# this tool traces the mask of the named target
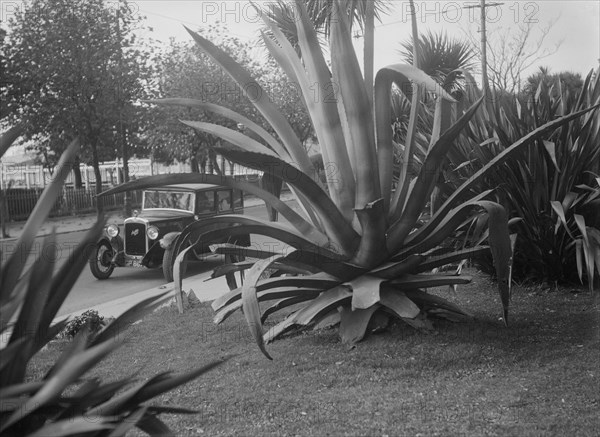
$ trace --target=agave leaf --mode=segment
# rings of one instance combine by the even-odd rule
[[[354,177],[356,181],[356,194],[355,207],[361,210],[381,197],[374,132],[372,107],[354,48],[346,12],[338,2],[334,0],[333,11],[337,19],[332,21],[330,38],[332,62],[332,69],[334,81],[338,85],[337,102],[338,111],[341,117],[345,117],[348,130],[345,136],[346,147],[353,163]]]
[[[208,183],[218,185],[223,185],[243,191],[257,196],[269,204],[291,223],[297,230],[317,244],[322,244],[330,240],[299,215],[284,202],[265,190],[259,188],[255,185],[246,182],[235,180],[234,178],[219,175],[191,173],[178,174],[160,175],[147,177],[126,183],[101,193],[100,196],[105,196],[122,192],[163,186],[173,184],[198,183]]]
[[[143,102],[160,105],[169,105],[191,107],[206,111],[212,112],[226,118],[230,119],[236,123],[240,123],[253,132],[266,142],[270,148],[280,156],[289,156],[285,150],[275,138],[261,126],[244,116],[226,107],[210,103],[195,99],[183,98],[163,98],[165,99],[147,100]]]
[[[269,222],[261,219],[235,214],[221,215],[217,217],[207,218],[193,223],[186,228],[180,235],[177,241],[178,246],[188,241],[192,241],[196,244],[209,244],[221,238],[228,236],[232,237],[250,234],[264,235],[278,240],[298,249],[315,252],[322,253],[328,256],[332,259],[340,259],[341,255],[326,248],[315,244],[307,239],[301,234],[294,229],[284,224],[275,222]]]
[[[67,260],[61,267],[52,280],[52,285],[37,335],[39,339],[43,338],[57,314],[64,301],[86,265],[91,254],[90,247],[94,246],[98,240],[102,232],[104,225],[104,221],[101,216],[99,219],[85,235],[75,250],[71,251]]]
[[[233,58],[206,39],[186,27],[186,29],[195,41],[197,45],[219,65],[241,86],[245,89],[251,87],[258,93],[258,98],[250,99],[253,104],[273,128],[283,143],[290,156],[303,172],[309,174],[316,174],[306,152],[289,123],[260,86],[243,67],[240,66]]]
[[[321,144],[337,134],[331,130],[331,125],[328,121],[335,123],[335,118],[339,116],[330,107],[333,101],[328,94],[327,107],[322,102],[323,98],[319,95],[322,90],[318,88],[316,98],[305,98],[315,94],[314,85],[320,86],[321,82],[309,81],[308,75],[295,50],[275,23],[263,13],[263,20],[272,32],[276,42],[275,44],[267,35],[263,37],[266,45],[272,55],[279,63],[290,78],[292,82],[299,85],[302,98],[312,122],[317,138],[321,139]],[[344,215],[348,220],[352,219],[351,210],[353,203],[352,195],[354,191],[354,178],[345,182],[338,180],[337,175],[335,179],[331,178],[327,181],[329,189]],[[351,189],[342,193],[336,186],[341,183],[349,185]],[[323,90],[335,91],[334,83],[322,85]],[[324,147],[323,152],[325,157],[324,162],[330,163],[328,148]],[[349,168],[343,172],[346,178],[352,174],[348,172]],[[336,126],[335,131],[340,129]]]
[[[11,127],[5,132],[0,136],[0,158],[5,154],[8,149],[12,144],[15,141],[24,133],[26,125],[22,123]]]
[[[447,99],[453,102],[454,100],[437,82],[415,66],[404,64],[393,64],[378,71],[375,82],[375,96],[376,106],[378,162],[381,173],[380,183],[382,195],[393,216],[404,204],[404,198],[408,190],[408,170],[412,164],[414,157],[416,127],[421,90],[426,90],[439,96],[439,98]],[[391,192],[393,153],[391,134],[389,127],[391,116],[389,105],[391,86],[394,82],[406,96],[411,99],[411,109],[408,129],[398,188],[390,205],[388,201]]]
[[[389,284],[401,290],[406,290],[424,288],[430,288],[456,284],[467,284],[471,282],[472,278],[469,276],[443,275],[405,275],[399,278],[389,281]]]
[[[503,315],[504,323],[508,325],[508,309],[511,291],[510,275],[511,277],[513,254],[511,241],[508,228],[508,221],[505,209],[500,205],[493,202],[485,201],[479,201],[478,204],[487,210],[489,217],[489,241],[497,277],[499,292],[503,308]]]
[[[430,294],[420,289],[418,290],[407,290],[403,292],[410,300],[421,306],[425,306],[439,308],[472,318],[474,317],[472,314],[462,309],[448,300],[436,295]]]
[[[381,288],[381,297],[380,304],[389,309],[396,315],[404,319],[414,319],[420,312],[420,310],[416,304],[411,300],[401,291],[386,286]]]
[[[44,250],[37,259],[33,267],[36,274],[30,276],[28,289],[16,323],[13,328],[9,343],[15,342],[24,337],[28,339],[17,356],[8,365],[1,374],[1,386],[6,385],[10,382],[22,382],[25,375],[26,365],[33,353],[36,339],[34,335],[38,330],[50,288],[50,284],[46,278],[52,277],[53,265],[56,259],[56,234],[54,228],[51,234],[44,239],[43,246]]]
[[[279,277],[266,279],[257,284],[257,292],[280,287],[292,287],[318,289],[327,289],[335,287],[339,284],[339,281],[321,277],[318,275],[309,275],[311,276],[293,277]],[[240,299],[241,295],[241,288],[237,288],[214,300],[211,306],[216,311],[236,300]]]
[[[145,385],[134,397],[130,403],[130,405],[138,405],[150,399],[184,384],[217,367],[229,360],[229,357],[226,357],[221,360],[212,362],[199,368],[182,374],[161,379],[150,384]]]
[[[7,300],[1,303],[0,308],[0,333],[4,334],[8,327],[13,324],[15,319],[13,318],[21,306],[27,292],[27,286],[29,283],[33,270],[33,264],[23,275],[17,283],[12,293]]]
[[[141,430],[147,433],[152,437],[176,437],[176,435],[169,429],[167,425],[162,422],[157,416],[149,414],[145,414],[143,418],[137,423],[137,427]]]
[[[481,98],[455,123],[441,135],[439,139],[431,147],[408,198],[405,209],[400,217],[389,229],[388,242],[388,248],[392,254],[402,245],[405,239],[413,228],[414,224],[421,213],[430,195],[437,180],[442,167],[442,163],[451,146],[466,124],[468,124],[472,117],[483,101]],[[400,209],[403,205],[403,199],[401,199],[393,213],[394,218],[399,216]]]
[[[286,256],[286,260],[292,260],[312,267],[339,279],[340,282],[353,279],[367,272],[367,270],[354,264],[337,259],[331,257],[321,251],[296,250],[291,252]]]
[[[3,387],[0,391],[0,399],[16,398],[24,396],[28,396],[34,393],[40,389],[44,385],[44,381],[32,381],[23,383],[13,384],[9,386]],[[4,405],[1,407],[6,407],[10,409],[10,410],[14,409],[17,405]]]
[[[89,330],[87,329],[80,329],[80,330],[75,337],[71,342],[66,350],[63,352],[61,354],[52,367],[48,372],[44,378],[47,379],[53,376],[74,356],[84,352],[86,349],[90,335]]]
[[[116,425],[114,419],[109,417],[93,416],[86,415],[85,417],[76,417],[49,423],[44,425],[31,434],[28,434],[29,437],[58,437],[70,435],[81,435],[93,432],[98,432],[104,430],[109,430],[115,428]]]
[[[211,245],[211,251],[216,254],[229,255],[235,255],[239,257],[244,257],[262,259],[268,258],[277,254],[278,253],[273,252],[254,249],[250,247],[240,246],[228,243],[219,244]]]
[[[135,410],[127,416],[126,420],[123,421],[118,425],[115,428],[107,437],[115,437],[124,436],[132,429],[133,429],[146,413],[150,407],[147,406],[142,406]]]
[[[493,192],[491,190],[487,190],[456,207],[443,217],[436,214],[424,225],[408,236],[405,241],[405,246],[413,246],[410,251],[424,252],[429,249],[421,249],[421,247],[433,248],[439,244],[445,237],[439,237],[435,236],[443,230],[444,235],[448,230],[453,231],[464,219],[466,214],[469,213],[473,205],[478,201],[483,199]],[[418,243],[423,243],[427,241],[435,241],[422,246]],[[399,253],[407,252],[404,250]]]
[[[368,275],[363,275],[351,281],[344,284],[352,290],[352,303],[351,308],[352,310],[359,309],[366,309],[371,307],[380,301],[380,286],[384,279]]]
[[[369,272],[369,274],[385,279],[391,279],[413,272],[426,258],[425,256],[416,254],[410,254],[405,260],[398,262],[389,262]]]
[[[332,198],[346,221],[350,221],[352,217],[352,209],[355,205],[355,179],[352,171],[353,167],[348,152],[338,109],[336,91],[339,87],[338,84],[332,82],[330,72],[322,53],[314,27],[308,16],[305,5],[299,1],[295,1],[295,7],[296,15],[299,21],[297,25],[298,33],[298,40],[302,53],[304,64],[308,74],[309,82],[318,86],[319,95],[314,109],[317,113],[311,118],[315,125],[315,131],[317,135],[325,163],[332,163],[337,173],[334,178],[328,178],[328,185]]]
[[[366,268],[371,268],[379,264],[389,257],[385,249],[386,245],[386,231],[387,222],[383,199],[380,199],[376,201],[368,204],[362,209],[354,209],[362,230],[362,237],[356,254],[352,260],[353,263]]]
[[[179,313],[183,313],[184,310],[183,305],[182,276],[182,270],[186,264],[187,264],[187,260],[185,258],[188,252],[194,248],[194,245],[191,246],[180,251],[176,258],[174,262],[173,271],[174,282],[175,288],[175,295]]]
[[[159,295],[147,298],[139,302],[128,309],[117,318],[101,330],[92,340],[91,345],[95,346],[107,341],[121,337],[124,329],[130,324],[138,320],[144,315],[152,311],[157,307],[165,303],[168,292],[164,292]]]
[[[278,300],[273,304],[267,308],[266,308],[261,317],[261,323],[264,324],[270,315],[284,308],[313,299],[318,296],[318,292],[312,295],[308,294],[298,295],[294,297],[287,298]]]
[[[76,380],[99,361],[116,348],[119,344],[115,341],[106,341],[83,352],[71,358],[53,375],[47,379],[43,387],[38,391],[23,404],[21,408],[12,413],[1,426],[0,431],[4,431],[18,421],[22,420],[26,417],[46,404],[57,398],[67,386]]]
[[[433,259],[428,259],[416,268],[415,273],[429,271],[437,267],[445,265],[479,255],[490,251],[490,246],[482,245],[457,251],[432,258]]]
[[[293,186],[306,197],[317,212],[319,217],[326,227],[327,233],[345,254],[352,254],[356,249],[359,238],[354,230],[328,195],[309,177],[299,170],[280,160],[265,155],[222,148],[214,149],[230,160],[252,168],[267,172]]]
[[[342,308],[340,314],[341,316],[339,333],[343,344],[355,344],[364,338],[370,320],[374,313],[379,307],[379,305],[375,305],[364,309],[351,309],[346,307]]]
[[[234,145],[242,149],[250,152],[259,153],[269,156],[278,158],[278,155],[270,149],[259,142],[246,135],[232,129],[221,126],[217,124],[211,123],[184,120],[180,120],[182,123],[199,131],[208,133],[217,136]],[[290,157],[285,154],[281,159],[290,164],[294,164]]]
[[[21,236],[17,242],[14,251],[6,263],[1,267],[0,284],[0,302],[5,302],[12,292],[24,268],[26,261],[26,255],[28,255],[32,247],[37,232],[46,219],[62,189],[62,186],[71,169],[71,165],[74,161],[80,146],[79,140],[75,139],[70,144],[62,155],[57,166],[54,177],[43,193],[30,215],[23,229]]]
[[[1,349],[2,353],[0,356],[0,372],[8,365],[12,363],[17,361],[17,357],[22,353],[22,347],[30,340],[26,337],[22,337],[17,340],[9,344],[5,347]],[[1,399],[5,399],[5,396],[3,395]],[[0,390],[0,394],[3,394],[2,390]]]
[[[128,389],[123,391],[104,402],[86,411],[86,415],[95,416],[102,416],[115,415],[124,410],[126,411],[130,409],[129,404],[135,404],[135,402],[130,402],[133,397],[142,389],[146,386],[153,383],[153,381],[164,379],[166,373],[162,373],[153,377],[146,381],[143,381]]]
[[[347,287],[342,285],[330,289],[322,293],[320,296],[313,300],[300,310],[289,316],[281,322],[268,330],[264,337],[265,342],[271,342],[272,341],[295,325],[308,325],[339,306],[350,302],[352,294]]]
[[[186,414],[190,415],[199,413],[197,412],[199,411],[181,407],[149,406],[148,411],[153,414],[158,413],[158,414],[162,413],[177,414]]]
[[[255,263],[255,261],[243,261],[239,262],[231,263],[218,266],[213,270],[210,277],[207,281],[218,278],[224,276],[228,274],[239,272],[247,270],[252,267]]]
[[[329,328],[340,323],[341,319],[340,310],[336,309],[317,320],[313,329],[314,330],[324,329]]]
[[[272,288],[258,292],[257,293],[257,298],[259,302],[280,299],[284,301],[290,299],[301,299],[298,301],[303,301],[312,299],[318,296],[322,290],[308,288],[288,287],[282,287],[280,288]],[[219,324],[223,322],[227,318],[237,310],[242,309],[243,304],[240,291],[240,299],[234,301],[218,310],[213,319],[214,323]],[[264,313],[262,318],[265,318]]]
[[[257,290],[256,286],[261,277],[270,266],[276,261],[282,258],[281,254],[259,261],[250,269],[247,279],[241,290],[244,315],[250,330],[262,353],[271,361],[272,358],[266,350],[263,335],[260,310],[257,295]]]

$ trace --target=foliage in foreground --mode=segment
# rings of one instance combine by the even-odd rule
[[[526,147],[512,160],[499,167],[478,183],[477,189],[483,190],[495,187],[495,196],[514,216],[522,219],[513,226],[518,235],[513,264],[513,274],[516,280],[545,281],[549,282],[575,280],[577,275],[581,281],[586,278],[590,292],[594,286],[595,270],[600,274],[600,118],[595,110],[547,133]],[[560,81],[539,81],[538,86],[526,99],[504,96],[496,100],[489,108],[490,117],[476,116],[451,155],[451,170],[446,173],[447,184],[442,188],[442,196],[449,196],[456,187],[502,153],[527,132],[528,126],[538,126],[600,103],[600,71],[591,71],[579,90],[575,92]],[[486,218],[479,218],[474,224],[470,238],[476,240],[481,237],[482,222]],[[490,264],[481,258],[480,265],[490,271]]]
[[[39,254],[33,263],[27,262],[37,234],[60,192],[73,160],[79,150],[79,141],[74,140],[61,158],[54,180],[48,185],[30,217],[14,250],[0,269],[0,335],[9,341],[1,351],[0,368],[0,432],[4,436],[52,436],[75,435],[98,436],[122,436],[135,426],[151,435],[173,435],[157,415],[161,413],[194,413],[190,410],[174,407],[149,406],[145,402],[198,376],[216,365],[211,364],[185,374],[174,376],[167,372],[161,373],[146,381],[137,382],[133,376],[105,384],[97,378],[85,379],[85,374],[124,342],[123,330],[134,320],[161,303],[163,296],[147,299],[135,305],[96,333],[91,333],[90,326],[81,330],[41,380],[28,380],[26,372],[28,364],[42,348],[55,338],[67,325],[67,320],[54,322],[56,315],[87,262],[90,248],[94,246],[101,233],[103,224],[101,220],[93,226],[54,275],[54,267],[57,257],[56,234],[47,236]]]
[[[506,213],[499,204],[484,199],[491,191],[473,195],[472,187],[525,146],[586,111],[574,113],[549,122],[521,138],[458,188],[426,223],[420,218],[455,140],[479,108],[481,99],[452,119],[454,99],[421,70],[409,65],[391,65],[379,71],[375,80],[375,105],[371,106],[353,46],[348,20],[339,2],[334,2],[336,19],[331,24],[330,48],[332,68],[330,72],[303,2],[297,1],[294,8],[302,59],[276,25],[264,18],[272,36],[263,38],[268,49],[294,83],[299,85],[318,138],[325,164],[336,171],[328,175],[326,187],[321,184],[309,158],[286,120],[264,91],[252,102],[277,134],[276,138],[238,113],[182,98],[180,104],[219,112],[255,132],[261,142],[225,127],[187,120],[185,124],[221,137],[233,146],[218,149],[228,159],[282,179],[293,191],[305,215],[300,215],[269,193],[230,178],[187,174],[150,177],[110,190],[106,194],[164,184],[202,182],[230,185],[261,197],[289,221],[293,227],[242,216],[223,216],[194,223],[181,234],[178,242],[195,241],[200,245],[239,234],[259,234],[282,241],[292,247],[294,252],[280,253],[226,246],[217,247],[217,253],[237,253],[261,259],[256,263],[244,261],[218,268],[212,276],[228,276],[231,292],[213,302],[217,323],[241,308],[260,350],[270,359],[265,344],[292,329],[338,324],[343,342],[359,342],[370,329],[385,326],[393,317],[419,329],[432,329],[428,314],[454,319],[469,315],[448,300],[426,293],[425,288],[466,283],[469,277],[425,273],[436,267],[490,250],[493,255],[505,323],[508,317],[512,252]],[[399,180],[395,188],[392,183],[394,143],[392,139],[390,98],[393,83],[413,102]],[[478,209],[488,214],[488,242],[455,252],[441,250],[439,245]],[[424,162],[415,163],[416,112],[422,88],[437,96],[433,132]],[[203,37],[190,31],[196,43],[245,89],[259,84],[233,59]],[[299,303],[303,305],[263,335],[263,323],[272,313]],[[316,82],[324,92],[335,90],[334,98],[314,98],[310,87]],[[247,270],[244,284],[239,288],[231,279],[232,272]],[[411,179],[409,169],[417,165],[417,176]],[[271,303],[261,315],[259,303]],[[178,258],[184,259],[187,247]]]

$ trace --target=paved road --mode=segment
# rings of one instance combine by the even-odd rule
[[[59,315],[67,314],[118,298],[159,286],[165,283],[161,269],[133,268],[117,268],[108,280],[97,280],[86,267],[77,281],[71,293],[59,311]],[[69,253],[78,243],[85,231],[61,234],[57,235],[57,245],[56,268],[63,264]],[[188,275],[193,275],[208,271],[223,261],[221,256],[211,255],[203,262],[190,265],[188,269]],[[251,216],[266,219],[266,210],[263,206],[245,207],[245,213]],[[0,248],[4,260],[14,249],[15,241],[0,241]],[[35,242],[33,252],[38,254],[43,251],[43,237],[38,237]],[[253,245],[257,242],[262,243],[265,250],[269,250],[275,242],[269,248],[269,243],[264,239],[252,236]],[[33,264],[33,258],[29,259],[28,265]]]

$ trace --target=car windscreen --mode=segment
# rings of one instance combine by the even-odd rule
[[[144,200],[143,209],[162,208],[184,210],[194,212],[195,197],[194,193],[185,192],[163,191],[144,191]]]

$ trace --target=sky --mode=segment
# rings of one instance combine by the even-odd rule
[[[490,33],[512,29],[529,21],[533,23],[535,38],[541,29],[554,22],[542,49],[551,51],[559,44],[558,50],[530,69],[534,70],[541,65],[550,67],[550,71],[557,72],[566,70],[585,74],[600,64],[600,0],[570,0],[515,1],[505,0],[502,5],[488,7],[487,24]],[[218,1],[189,0],[184,1],[147,0],[132,2],[138,13],[146,16],[148,24],[154,31],[146,34],[160,41],[167,41],[171,37],[183,41],[191,39],[182,25],[196,29],[218,21],[225,24],[233,35],[245,40],[257,38],[257,32],[261,25],[260,17],[253,10],[249,1],[226,0]],[[465,6],[476,5],[480,1],[420,1],[415,1],[419,31],[445,31],[451,36],[464,37],[467,32],[479,40],[479,9],[465,9]],[[403,61],[399,54],[400,44],[410,38],[410,16],[408,12],[408,1],[392,1],[391,12],[382,18],[382,22],[376,24],[376,49],[375,68]],[[362,38],[356,38],[355,45],[361,54]],[[257,1],[267,8],[269,1]],[[497,2],[488,0],[488,4]]]
[[[533,21],[535,33],[550,23],[554,23],[542,49],[552,50],[559,43],[559,50],[530,69],[534,70],[541,65],[550,67],[550,71],[557,72],[566,70],[585,74],[600,64],[600,0],[558,0],[518,1],[504,0],[501,4],[488,8],[487,26],[490,33],[511,29],[528,21]],[[261,24],[260,18],[247,0],[222,0],[218,1],[198,0],[177,1],[159,0],[140,0],[128,2],[135,13],[146,17],[146,24],[154,30],[142,32],[143,36],[167,43],[171,37],[181,41],[191,40],[183,25],[196,29],[219,21],[227,26],[231,34],[243,40],[256,40]],[[479,4],[479,0],[451,1],[415,0],[419,32],[432,31],[445,31],[451,36],[464,37],[466,32],[479,39],[479,9],[465,9],[466,6]],[[381,22],[376,24],[376,43],[375,68],[403,61],[398,53],[401,42],[408,40],[410,36],[410,17],[408,13],[408,1],[392,0],[390,13],[383,17]],[[0,0],[0,19],[4,24],[13,12],[23,6],[20,1]],[[359,55],[362,51],[362,38],[356,38],[355,42]],[[270,5],[268,0],[256,0],[264,7]],[[488,0],[488,4],[499,2]]]

